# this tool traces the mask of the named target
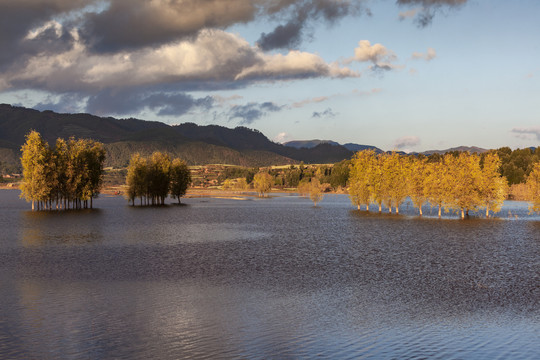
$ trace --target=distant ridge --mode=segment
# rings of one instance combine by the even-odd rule
[[[160,122],[135,119],[117,119],[110,117],[101,117],[88,114],[61,114],[50,111],[40,111],[0,103],[0,162],[13,168],[19,166],[20,149],[25,140],[25,135],[31,130],[37,130],[48,143],[53,145],[58,137],[67,138],[73,136],[77,138],[89,138],[103,142],[107,151],[106,166],[123,167],[127,165],[132,154],[136,152],[147,155],[154,151],[163,151],[184,159],[191,165],[215,164],[219,163],[243,166],[267,166],[280,164],[313,163],[334,163],[352,157],[353,152],[342,146],[322,143],[310,148],[294,148],[271,142],[262,132],[244,127],[231,128],[215,125],[200,126],[193,123],[186,123],[172,126]]]
[[[336,142],[329,140],[323,140],[315,139],[313,140],[296,140],[290,141],[283,143],[283,145],[300,149],[301,148],[307,148],[309,149],[321,144],[329,144],[335,146],[339,146],[340,144]]]
[[[436,153],[441,155],[444,154],[448,152],[456,152],[454,151],[463,152],[477,153],[480,154],[489,151],[488,149],[481,148],[473,146],[472,147],[464,146],[458,146],[460,147],[456,147],[444,150],[430,150],[420,153],[428,156]]]
[[[349,151],[354,152],[371,149],[378,153],[382,153],[383,151],[375,146],[355,144],[356,143],[347,143],[343,145],[331,140],[323,140],[315,139],[313,140],[296,140],[290,141],[283,143],[283,145],[300,149],[301,148],[305,148],[309,149],[322,144],[329,144],[335,146],[342,146],[349,150]]]

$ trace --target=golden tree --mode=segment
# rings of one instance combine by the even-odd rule
[[[268,192],[270,192],[273,180],[271,175],[265,172],[260,172],[255,175],[253,180],[254,188],[258,193],[260,198],[261,197],[266,197]]]
[[[500,177],[499,169],[501,162],[496,152],[490,152],[483,157],[483,166],[481,171],[480,190],[480,196],[482,205],[486,208],[486,218],[489,217],[489,211],[499,212],[508,194],[508,183],[505,177]]]
[[[408,184],[410,169],[407,159],[395,152],[393,152],[384,156],[383,167],[383,198],[391,214],[392,210],[392,204],[395,208],[396,214],[399,214],[399,205],[405,200],[408,195]]]
[[[369,206],[371,197],[370,188],[371,173],[374,167],[375,154],[373,150],[364,150],[356,153],[353,158],[351,164],[349,176],[349,196],[352,204],[360,210],[362,205],[366,205],[366,210],[369,210]]]
[[[447,169],[441,161],[435,162],[427,162],[426,167],[426,172],[424,186],[424,191],[431,207],[436,206],[438,207],[438,217],[441,218],[443,206],[447,197],[447,191],[445,186],[447,183],[446,179]]]
[[[540,212],[540,162],[535,163],[531,172],[527,178],[526,184],[527,186],[529,198],[531,202],[529,207],[530,211]]]
[[[308,189],[310,199],[313,201],[315,208],[319,202],[323,199],[324,195],[320,181],[316,178],[312,178]]]
[[[450,186],[448,188],[450,197],[448,201],[451,208],[461,212],[462,219],[468,214],[469,210],[474,210],[482,205],[480,190],[481,188],[481,171],[479,163],[479,156],[475,154],[461,153],[456,156],[449,154],[445,155],[444,159],[446,166],[448,166]]]
[[[415,207],[419,209],[419,215],[423,216],[422,207],[428,200],[426,188],[426,183],[428,172],[427,158],[413,158],[410,164],[410,175],[408,192],[412,202]]]
[[[50,171],[50,150],[48,144],[42,139],[40,134],[36,131],[31,131],[26,137],[26,141],[21,150],[22,153],[21,160],[23,171],[23,180],[21,186],[21,197],[32,203],[32,210],[36,209],[36,201],[37,203],[38,211],[41,203],[46,200],[51,191],[51,187],[48,182],[48,174]]]

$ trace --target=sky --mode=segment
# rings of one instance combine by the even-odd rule
[[[377,146],[385,150],[420,151],[465,146],[522,148],[540,144],[540,2],[535,0],[113,0],[0,0],[0,102],[42,110],[72,113],[86,112],[97,115],[160,121],[169,124],[192,122],[202,125],[215,124],[232,128],[242,126],[259,130],[273,141],[320,139]]]

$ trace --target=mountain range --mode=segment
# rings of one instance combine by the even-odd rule
[[[178,125],[170,125],[159,122],[134,119],[117,119],[110,117],[100,117],[88,114],[61,114],[50,111],[40,111],[0,103],[0,162],[12,168],[19,166],[20,149],[25,140],[25,135],[31,130],[37,130],[49,144],[53,145],[58,137],[90,138],[104,143],[107,151],[106,166],[123,167],[127,165],[132,154],[138,152],[146,156],[155,151],[164,151],[181,158],[191,165],[219,163],[246,166],[266,166],[279,164],[314,163],[334,163],[351,157],[354,152],[343,146],[323,143],[310,148],[296,148],[282,145],[271,141],[259,131],[243,127],[231,128],[215,125],[200,126],[193,123],[185,123]]]
[[[25,140],[25,135],[31,130],[37,130],[49,144],[53,145],[58,137],[90,138],[104,143],[107,153],[106,166],[125,167],[133,153],[138,152],[144,155],[149,155],[155,151],[163,151],[184,159],[189,165],[218,164],[226,164],[257,167],[281,164],[314,163],[334,163],[351,158],[354,152],[369,149],[379,153],[384,152],[377,147],[352,143],[342,144],[329,140],[318,140],[292,141],[282,144],[274,143],[259,131],[245,127],[228,128],[216,125],[203,126],[192,123],[170,125],[160,122],[135,119],[118,119],[110,117],[101,117],[88,114],[61,114],[50,111],[41,111],[0,103],[0,163],[14,171],[20,168],[20,149]],[[461,147],[445,150],[424,151],[425,155],[455,151],[483,152],[488,150],[474,147]]]

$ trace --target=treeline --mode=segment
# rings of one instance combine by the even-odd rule
[[[368,210],[370,204],[377,204],[380,212],[383,204],[392,212],[393,207],[398,214],[400,205],[408,196],[422,216],[422,206],[428,203],[437,208],[440,218],[442,209],[460,212],[463,219],[472,210],[485,209],[487,217],[491,211],[498,212],[507,196],[508,182],[506,178],[500,175],[501,160],[495,150],[481,155],[465,153],[451,153],[430,158],[422,157],[402,156],[396,153],[376,155],[373,151],[363,151],[355,154],[352,160],[351,171],[349,179],[349,195],[352,203],[359,208],[365,205]],[[530,195],[537,200],[539,193],[533,194],[532,188],[539,185],[534,176],[540,177],[540,164],[537,163],[531,171],[527,185],[531,190]]]
[[[140,199],[140,205],[163,205],[166,199],[169,194],[180,202],[180,198],[185,194],[188,187],[191,182],[191,175],[186,163],[178,158],[176,158],[171,161],[168,155],[160,152],[154,152],[150,157],[146,158],[137,153],[132,156],[128,166],[126,179],[127,189],[126,197],[131,201],[134,206],[136,197]]]
[[[287,188],[298,188],[310,183],[313,178],[317,178],[321,185],[325,191],[336,190],[346,187],[349,175],[350,160],[346,160],[332,165],[305,165],[302,163],[298,165],[290,165],[285,167],[275,168],[263,168],[259,169],[255,168],[230,167],[222,170],[217,178],[225,189],[244,190],[251,186],[254,187],[254,176],[262,169],[271,176],[271,186],[284,189]]]
[[[105,152],[103,144],[89,139],[72,139],[66,140],[58,138],[52,150],[37,131],[31,131],[26,137],[26,141],[21,150],[22,154],[21,161],[23,172],[23,180],[21,186],[21,197],[32,203],[32,210],[70,209],[93,208],[93,198],[97,197],[100,191],[102,183],[103,166],[105,158]]]

